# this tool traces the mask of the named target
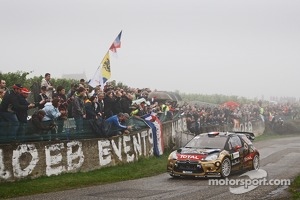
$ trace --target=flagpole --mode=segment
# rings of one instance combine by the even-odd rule
[[[102,68],[102,65],[104,61],[104,60],[109,53],[110,49],[111,51],[116,53],[116,49],[119,48],[120,48],[120,42],[122,31],[122,29],[116,38],[108,49],[107,53],[106,53],[97,69],[96,68],[96,72],[94,74],[93,79],[91,79],[90,78],[89,83],[93,80],[95,80],[95,76],[96,76],[98,71],[101,66]],[[102,80],[101,82],[101,84],[102,82],[101,87],[103,87],[103,78],[101,72],[102,69],[100,69],[100,79]],[[117,46],[115,46],[115,42],[117,42]]]
[[[102,64],[104,61],[107,53],[106,53],[95,72],[93,78],[89,80],[89,83],[92,81],[96,80],[95,76],[96,77],[100,76],[99,85],[101,85],[102,90],[104,86],[103,85],[103,78],[101,72],[101,68],[99,67],[102,67]]]

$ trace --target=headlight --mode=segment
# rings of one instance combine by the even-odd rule
[[[177,152],[175,151],[171,153],[168,158],[170,160],[177,160]]]
[[[215,160],[218,158],[219,154],[210,154],[212,155],[208,155],[204,160],[210,161]]]

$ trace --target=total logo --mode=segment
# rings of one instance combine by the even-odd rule
[[[179,159],[184,159],[197,160],[201,160],[199,159],[201,158],[196,155],[181,155],[180,154]]]

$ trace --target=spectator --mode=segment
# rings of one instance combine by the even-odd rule
[[[120,113],[116,115],[114,115],[105,120],[104,124],[104,128],[106,136],[108,137],[120,135],[123,133],[127,134],[131,129],[132,131],[132,126],[127,126],[123,124],[128,120],[129,116],[127,113]]]
[[[85,100],[85,104],[83,105],[85,105],[86,115],[86,119],[98,119],[98,113],[96,111],[97,102],[96,104],[97,100],[98,101],[97,97],[93,96],[91,96],[91,97]]]
[[[83,132],[83,119],[87,118],[86,117],[86,113],[84,105],[84,101],[86,96],[86,92],[85,88],[81,87],[79,87],[77,91],[77,93],[73,101],[72,102],[72,114],[75,120],[76,128],[77,132]]]
[[[8,88],[6,86],[6,81],[2,79],[0,79],[0,89],[5,90],[3,91],[8,91]]]
[[[19,128],[19,121],[17,117],[16,113],[21,112],[28,109],[30,105],[21,105],[19,101],[19,96],[23,87],[19,84],[13,84],[13,89],[6,92],[1,103],[0,108],[0,119],[5,122],[10,122],[11,124],[8,128],[7,130],[3,130],[1,131],[7,132],[9,137],[16,138],[17,132]]]
[[[55,130],[55,126],[56,127],[54,123],[52,124],[46,124],[42,121],[46,114],[44,110],[40,109],[34,113],[29,121],[28,125],[27,134],[41,134],[48,133],[48,131],[53,130]]]
[[[59,105],[58,110],[62,113],[57,119],[58,134],[59,132],[60,134],[63,130],[64,123],[67,118],[68,114],[67,115],[68,108],[67,97],[65,93],[66,93],[65,88],[62,86],[58,86],[56,90],[56,92],[53,96],[53,98],[55,98],[59,99]]]
[[[79,85],[74,83],[72,84],[71,85],[71,89],[68,91],[67,96],[67,108],[68,118],[73,118],[72,109],[72,102],[74,99],[76,95],[76,93],[77,89],[78,91]]]
[[[99,115],[103,120],[104,112],[104,105],[105,107],[104,102],[103,100],[105,95],[104,92],[99,92],[98,95],[98,102],[97,113],[99,113]]]
[[[54,88],[50,81],[51,77],[50,73],[46,73],[44,77],[41,82],[41,87],[44,86],[46,86],[46,94],[49,99],[52,100],[54,89]]]
[[[130,114],[132,110],[131,107],[133,99],[133,95],[132,95],[129,93],[124,92],[120,102],[122,109],[123,113],[125,113]]]
[[[7,91],[2,100],[0,108],[0,113],[3,120],[4,118],[4,121],[18,122],[18,119],[16,115],[16,112],[22,110],[28,109],[28,106],[24,105],[21,105],[19,102],[19,96],[23,87],[22,88],[21,84],[14,84],[12,90]]]
[[[58,119],[61,115],[65,115],[66,113],[66,111],[65,110],[59,111],[60,101],[58,98],[55,98],[51,101],[53,102],[48,102],[46,103],[44,108],[42,109],[44,110],[46,115],[45,116],[43,119],[44,122],[49,125],[50,124],[54,124]],[[56,123],[60,126],[62,126],[64,125],[60,123]],[[60,130],[64,129],[62,128],[64,127],[60,127]]]
[[[120,90],[116,90],[115,93],[113,102],[112,109],[113,115],[118,114],[118,113],[123,112],[122,109],[121,102],[122,94]]]
[[[46,90],[47,92],[46,86],[42,86],[41,89],[41,91],[38,97],[37,98],[37,105],[39,109],[43,109],[45,104],[51,100],[49,98],[46,94]]]
[[[149,113],[147,112],[148,110],[146,105],[147,105],[146,101],[144,100],[138,104],[138,107],[131,112],[131,116],[136,116],[140,117],[145,115]]]
[[[5,90],[1,88],[0,91],[0,105],[5,94]]]
[[[80,88],[81,87],[87,88],[88,87],[85,81],[85,79],[80,79],[79,84]],[[88,91],[88,90],[87,89],[87,91]]]
[[[19,121],[20,122],[18,132],[22,137],[21,139],[23,140],[26,133],[27,127],[28,109],[30,109],[36,107],[35,104],[32,104],[27,101],[28,95],[29,97],[30,92],[28,89],[23,87],[21,91],[21,94],[17,97],[19,97],[19,101],[20,105],[28,106],[24,108],[24,110],[19,109],[21,110],[16,111],[16,114]]]
[[[104,119],[108,119],[109,117],[113,116],[113,111],[112,111],[114,104],[114,94],[112,90],[108,91],[107,91],[105,96],[103,100],[104,100]]]
[[[17,119],[18,117],[19,122],[27,124],[28,113],[28,109],[34,108],[35,106],[35,104],[31,103],[28,102],[27,99],[30,93],[31,93],[28,89],[23,87],[20,95],[18,95],[19,100],[19,104],[24,106],[23,109],[20,109],[16,111]]]

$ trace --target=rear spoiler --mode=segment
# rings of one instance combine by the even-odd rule
[[[251,140],[254,140],[255,138],[255,136],[253,132],[246,132],[238,131],[234,131],[234,133],[241,134],[247,135],[246,136],[247,138]]]

